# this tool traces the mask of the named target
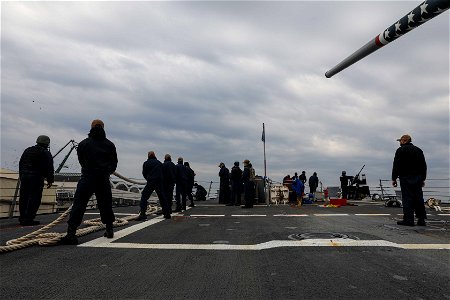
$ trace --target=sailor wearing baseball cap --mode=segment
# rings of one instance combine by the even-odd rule
[[[426,213],[424,205],[422,188],[425,183],[427,172],[427,167],[423,151],[418,147],[412,144],[412,140],[410,135],[406,134],[397,139],[401,145],[396,151],[393,163],[392,174],[392,185],[397,188],[397,178],[400,178],[400,183],[402,195],[403,213],[403,220],[397,222],[397,225],[414,226],[414,212],[418,220],[417,225],[421,226],[425,226]]]

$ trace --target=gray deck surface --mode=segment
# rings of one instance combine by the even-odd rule
[[[287,205],[273,206],[256,206],[252,209],[219,205],[212,201],[204,201],[183,213],[174,215],[169,221],[153,214],[146,222],[133,221],[122,227],[115,228],[115,239],[104,239],[102,230],[80,238],[80,246],[34,246],[0,255],[0,299],[363,299],[450,299],[450,222],[449,211],[437,212],[428,208],[428,227],[403,227],[396,224],[402,213],[401,208],[384,207],[380,202],[359,202],[354,206],[327,208],[307,204],[299,208]],[[32,227],[20,227],[16,219],[0,219],[0,243],[5,246],[6,241],[29,233],[56,219],[57,214],[37,216],[43,225]],[[114,209],[118,217],[137,213],[139,207],[119,207]],[[54,227],[51,232],[65,232],[66,223]],[[85,215],[85,219],[100,217],[95,210]]]

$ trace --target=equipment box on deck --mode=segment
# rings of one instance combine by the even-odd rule
[[[334,205],[345,206],[347,205],[347,199],[331,198],[330,199],[330,204]]]

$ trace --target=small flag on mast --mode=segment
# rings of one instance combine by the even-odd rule
[[[263,128],[261,141],[264,142],[265,142],[265,131],[264,122],[263,124]]]

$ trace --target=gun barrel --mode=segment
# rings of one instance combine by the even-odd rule
[[[325,77],[329,78],[343,70],[387,44],[395,40],[406,33],[419,26],[438,15],[449,9],[450,5],[450,0],[426,0],[402,18],[371,40],[358,50],[346,58],[334,67],[325,73]]]

